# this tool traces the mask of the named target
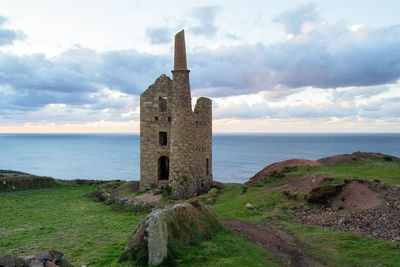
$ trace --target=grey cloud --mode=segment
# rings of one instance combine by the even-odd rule
[[[356,116],[358,111],[356,108],[348,109],[344,109],[338,104],[325,104],[323,109],[314,107],[305,103],[294,105],[289,105],[274,107],[265,102],[250,105],[246,103],[226,105],[222,107],[217,106],[213,112],[215,119],[232,118],[246,119],[251,118],[255,119],[270,118],[279,119],[306,118],[310,119],[315,118],[325,118],[334,117],[343,118],[351,116]]]
[[[354,104],[352,108],[343,108],[340,103],[323,103],[323,105],[313,106],[306,103],[294,104],[289,104],[282,106],[271,106],[266,102],[262,102],[250,105],[246,103],[223,105],[222,106],[216,105],[213,110],[213,115],[214,119],[236,118],[239,119],[262,119],[266,118],[283,119],[292,119],[296,118],[301,119],[339,118],[348,121],[356,121],[358,117],[367,120],[390,120],[399,121],[400,115],[400,101],[396,98],[392,99],[385,99],[377,101],[371,101],[367,104]]]
[[[380,28],[373,28],[365,27],[354,33],[349,30],[345,25],[340,24],[332,26],[321,25],[308,35],[267,46],[261,44],[251,45],[244,45],[189,55],[189,65],[193,71],[192,75],[194,88],[199,88],[198,94],[209,93],[213,96],[224,96],[245,94],[268,90],[268,91],[281,90],[305,87],[328,88],[370,86],[375,86],[395,82],[400,76],[400,25]],[[207,88],[216,88],[210,92]]]
[[[273,21],[277,22],[282,24],[288,33],[299,34],[304,23],[307,22],[314,22],[319,20],[318,14],[316,10],[316,5],[313,3],[308,3],[310,4],[301,5],[295,8],[289,10],[283,13],[276,17]]]
[[[0,15],[0,26],[1,26],[7,22],[9,20],[5,17]]]
[[[164,27],[156,27],[154,28],[146,28],[146,36],[150,41],[151,44],[160,44],[171,43],[173,34],[173,29],[168,28]]]
[[[198,7],[192,8],[191,13],[193,17],[196,21],[197,25],[189,28],[188,31],[192,32],[195,35],[214,36],[218,30],[218,29],[215,24],[215,20],[217,15],[217,11],[221,8],[217,6],[200,6],[202,7]]]
[[[19,40],[26,38],[25,34],[21,31],[17,30],[4,29],[3,27],[4,25],[8,20],[6,17],[2,16],[0,16],[0,46],[3,46],[12,44],[14,41]]]
[[[353,100],[358,97],[367,98],[383,93],[389,90],[391,88],[387,85],[380,85],[378,86],[356,87],[348,88],[345,90],[339,90],[332,92],[331,100],[334,102],[339,101],[349,101]]]
[[[37,110],[49,104],[65,104],[75,106],[80,106],[89,104],[94,106],[100,99],[93,98],[93,94],[105,88],[116,91],[120,91],[132,95],[137,95],[144,91],[159,75],[168,71],[173,59],[167,57],[142,54],[134,50],[116,51],[101,53],[85,48],[77,48],[67,51],[58,57],[49,59],[41,54],[29,56],[17,56],[4,53],[0,53],[0,96],[2,104],[0,110]],[[108,102],[112,107],[117,104]],[[108,103],[102,103],[103,107]]]

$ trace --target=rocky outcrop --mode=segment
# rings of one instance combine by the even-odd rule
[[[129,241],[125,251],[143,251],[148,254],[148,265],[159,265],[167,259],[168,249],[168,244],[173,241],[180,242],[184,244],[188,244],[198,239],[200,234],[202,239],[208,239],[220,229],[221,225],[217,219],[213,211],[196,201],[193,201],[182,204],[178,204],[172,207],[165,209],[159,209],[152,212],[146,218],[142,219],[139,225],[136,229],[133,236]]]
[[[0,267],[58,267],[56,266],[65,267],[73,267],[66,259],[62,259],[63,253],[55,250],[50,250],[41,252],[34,256],[16,256],[9,254],[4,256],[0,258]]]

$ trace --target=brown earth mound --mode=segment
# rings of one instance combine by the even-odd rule
[[[282,171],[286,168],[288,167],[303,166],[321,166],[321,164],[315,161],[303,159],[290,159],[292,160],[288,160],[271,164],[267,166],[252,177],[251,177],[249,181],[245,183],[245,185],[250,186],[254,186],[258,185],[266,179],[267,175],[275,171]]]
[[[307,194],[318,186],[324,178],[332,177],[330,176],[332,175],[322,174],[308,174],[310,175],[306,175],[296,176],[279,184],[270,187],[275,189],[286,190],[295,189],[299,191],[301,191],[305,194]]]
[[[246,182],[245,185],[250,186],[257,186],[261,184],[266,179],[268,175],[274,172],[284,172],[286,167],[287,168],[299,166],[329,166],[360,161],[377,160],[375,159],[391,162],[400,162],[400,158],[394,156],[377,153],[355,152],[351,154],[340,154],[320,159],[316,161],[309,160],[305,159],[293,159],[275,163],[267,166],[257,173]],[[295,183],[301,181],[306,182],[307,178],[315,179],[311,176],[304,176],[302,177],[296,177],[297,181],[293,182]]]
[[[343,197],[342,195],[341,200],[343,199],[346,206],[358,208],[363,209],[367,209],[372,208],[378,206],[382,204],[382,200],[378,193],[370,189],[367,183],[361,183],[357,181],[353,181],[345,185],[343,192]]]

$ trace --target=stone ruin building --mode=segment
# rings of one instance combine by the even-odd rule
[[[144,190],[154,185],[161,187],[168,185],[172,188],[173,197],[177,199],[188,198],[207,192],[210,188],[212,181],[212,100],[202,97],[198,98],[194,110],[192,110],[189,72],[187,65],[184,32],[183,30],[175,35],[174,71],[172,69],[172,80],[163,73],[140,97],[140,190]]]

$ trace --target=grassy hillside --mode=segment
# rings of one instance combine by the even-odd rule
[[[29,255],[52,248],[63,252],[72,264],[79,266],[83,264],[98,266],[118,266],[118,260],[139,221],[145,214],[136,214],[118,209],[114,206],[108,206],[98,202],[94,202],[85,196],[87,192],[92,191],[94,187],[82,186],[58,185],[50,188],[24,190],[9,192],[0,192],[0,256],[9,253],[16,255]],[[217,234],[213,239],[191,247],[179,247],[179,256],[183,261],[181,266],[264,266],[271,263],[262,248],[251,243],[225,229]],[[200,255],[204,257],[200,260],[196,259]]]
[[[263,225],[285,244],[327,266],[399,266],[400,258],[400,243],[375,239],[349,232],[336,232],[326,228],[295,223],[291,218],[295,213],[321,208],[305,202],[303,194],[289,183],[303,176],[317,177],[322,174],[330,179],[320,179],[321,184],[340,184],[346,179],[378,180],[385,184],[400,185],[400,162],[367,157],[357,160],[338,162],[330,165],[292,168],[288,171],[269,173],[260,187],[247,187],[242,184],[227,184],[225,189],[219,190],[214,188],[208,194],[197,197],[216,211],[219,218],[235,218],[246,223],[251,227]],[[70,262],[77,266],[84,264],[91,266],[120,266],[118,260],[140,219],[146,215],[124,211],[114,206],[96,202],[85,195],[96,187],[71,183],[49,182],[50,187],[21,190],[7,188],[5,192],[0,190],[0,254],[28,255],[52,248],[63,252]],[[273,251],[252,243],[225,228],[211,239],[189,246],[175,245],[173,265],[186,266],[278,266],[280,256]],[[0,175],[0,180],[8,177]],[[26,174],[14,173],[25,177]],[[252,207],[246,207],[249,202]]]
[[[212,206],[220,218],[236,218],[246,222],[272,224],[290,236],[290,241],[295,246],[302,246],[308,254],[323,263],[330,266],[399,266],[400,258],[400,244],[396,242],[390,242],[371,238],[348,232],[335,232],[322,227],[301,225],[291,221],[291,216],[297,212],[301,212],[304,207],[304,200],[300,194],[290,200],[284,190],[275,185],[289,181],[294,177],[319,174],[326,174],[331,178],[326,180],[324,184],[334,184],[341,183],[346,179],[353,179],[378,180],[385,184],[396,185],[400,184],[400,163],[382,159],[366,158],[361,160],[340,162],[330,166],[299,167],[290,172],[284,173],[274,173],[267,176],[262,187],[251,187],[244,189],[243,184],[228,184],[226,188],[217,194],[213,193],[201,197],[205,199],[212,197],[217,201]],[[249,209],[245,207],[247,203],[254,205],[255,209]],[[292,194],[297,192],[295,188],[291,188]],[[310,209],[317,208],[307,204]]]

